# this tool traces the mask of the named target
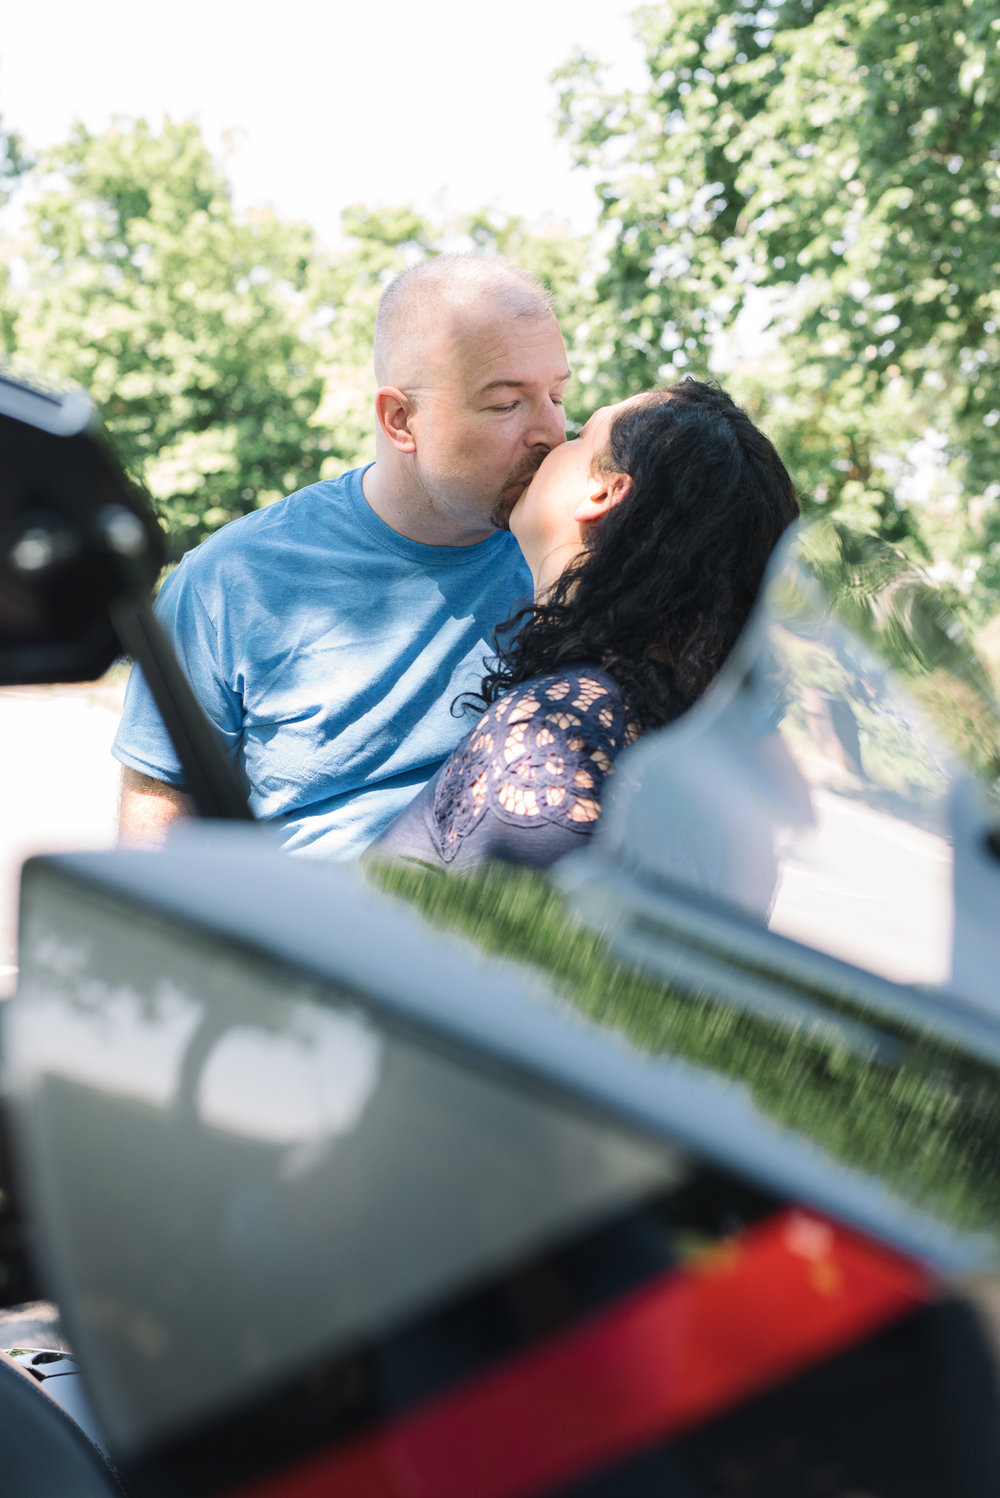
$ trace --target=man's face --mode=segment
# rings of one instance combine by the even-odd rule
[[[415,474],[437,511],[454,514],[456,521],[507,528],[509,513],[550,449],[565,441],[564,393],[570,376],[562,337],[554,316],[505,318],[494,311],[476,316],[466,312],[435,332],[426,349],[427,381],[409,391],[416,405],[409,425],[416,442]]]

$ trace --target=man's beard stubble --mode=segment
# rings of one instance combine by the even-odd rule
[[[506,531],[510,530],[509,518],[517,498],[508,500],[501,495],[496,502],[488,517],[490,522],[497,530]]]
[[[547,455],[547,451],[538,456],[532,455],[528,461],[519,464],[508,476],[488,517],[497,530],[510,531],[510,518],[511,512]],[[513,496],[509,491],[519,485]]]

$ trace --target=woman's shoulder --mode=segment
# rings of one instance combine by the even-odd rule
[[[529,678],[499,698],[486,710],[480,722],[510,722],[549,715],[553,711],[570,714],[577,722],[587,722],[606,731],[624,731],[630,716],[619,685],[609,673],[600,668],[572,664],[560,670],[550,670]]]
[[[540,746],[544,748],[557,741],[564,752],[576,756],[598,743],[616,753],[635,739],[640,731],[615,679],[601,668],[574,665],[561,670],[542,673],[525,681],[495,701],[483,715],[469,739],[476,739],[485,750],[502,740],[508,750],[525,743],[531,734],[541,734]]]
[[[534,676],[493,703],[442,770],[434,791],[434,816],[442,841],[443,856],[463,842],[488,812],[506,824],[521,827],[560,826],[588,832],[599,816],[602,791],[618,753],[638,736],[638,725],[632,720],[617,684],[606,672],[581,665]]]

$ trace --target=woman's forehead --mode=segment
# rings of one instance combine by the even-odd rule
[[[592,418],[601,417],[610,423],[617,415],[632,406],[643,403],[648,397],[657,392],[641,391],[624,398],[620,401],[598,408],[593,414]]]
[[[634,402],[640,400],[641,396],[636,395],[627,398],[622,401],[597,408],[588,419],[581,431],[580,435],[594,436],[609,430],[612,423],[616,416]]]

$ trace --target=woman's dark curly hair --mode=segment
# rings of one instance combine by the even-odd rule
[[[741,408],[717,385],[689,379],[630,401],[612,422],[607,450],[597,464],[598,471],[627,473],[633,480],[629,494],[589,529],[587,551],[562,574],[547,597],[508,620],[498,632],[497,661],[482,683],[482,699],[488,704],[535,674],[571,665],[599,666],[615,678],[631,711],[646,729],[665,723],[690,706],[712,681],[748,619],[772,551],[800,510],[792,482],[775,449]]]

